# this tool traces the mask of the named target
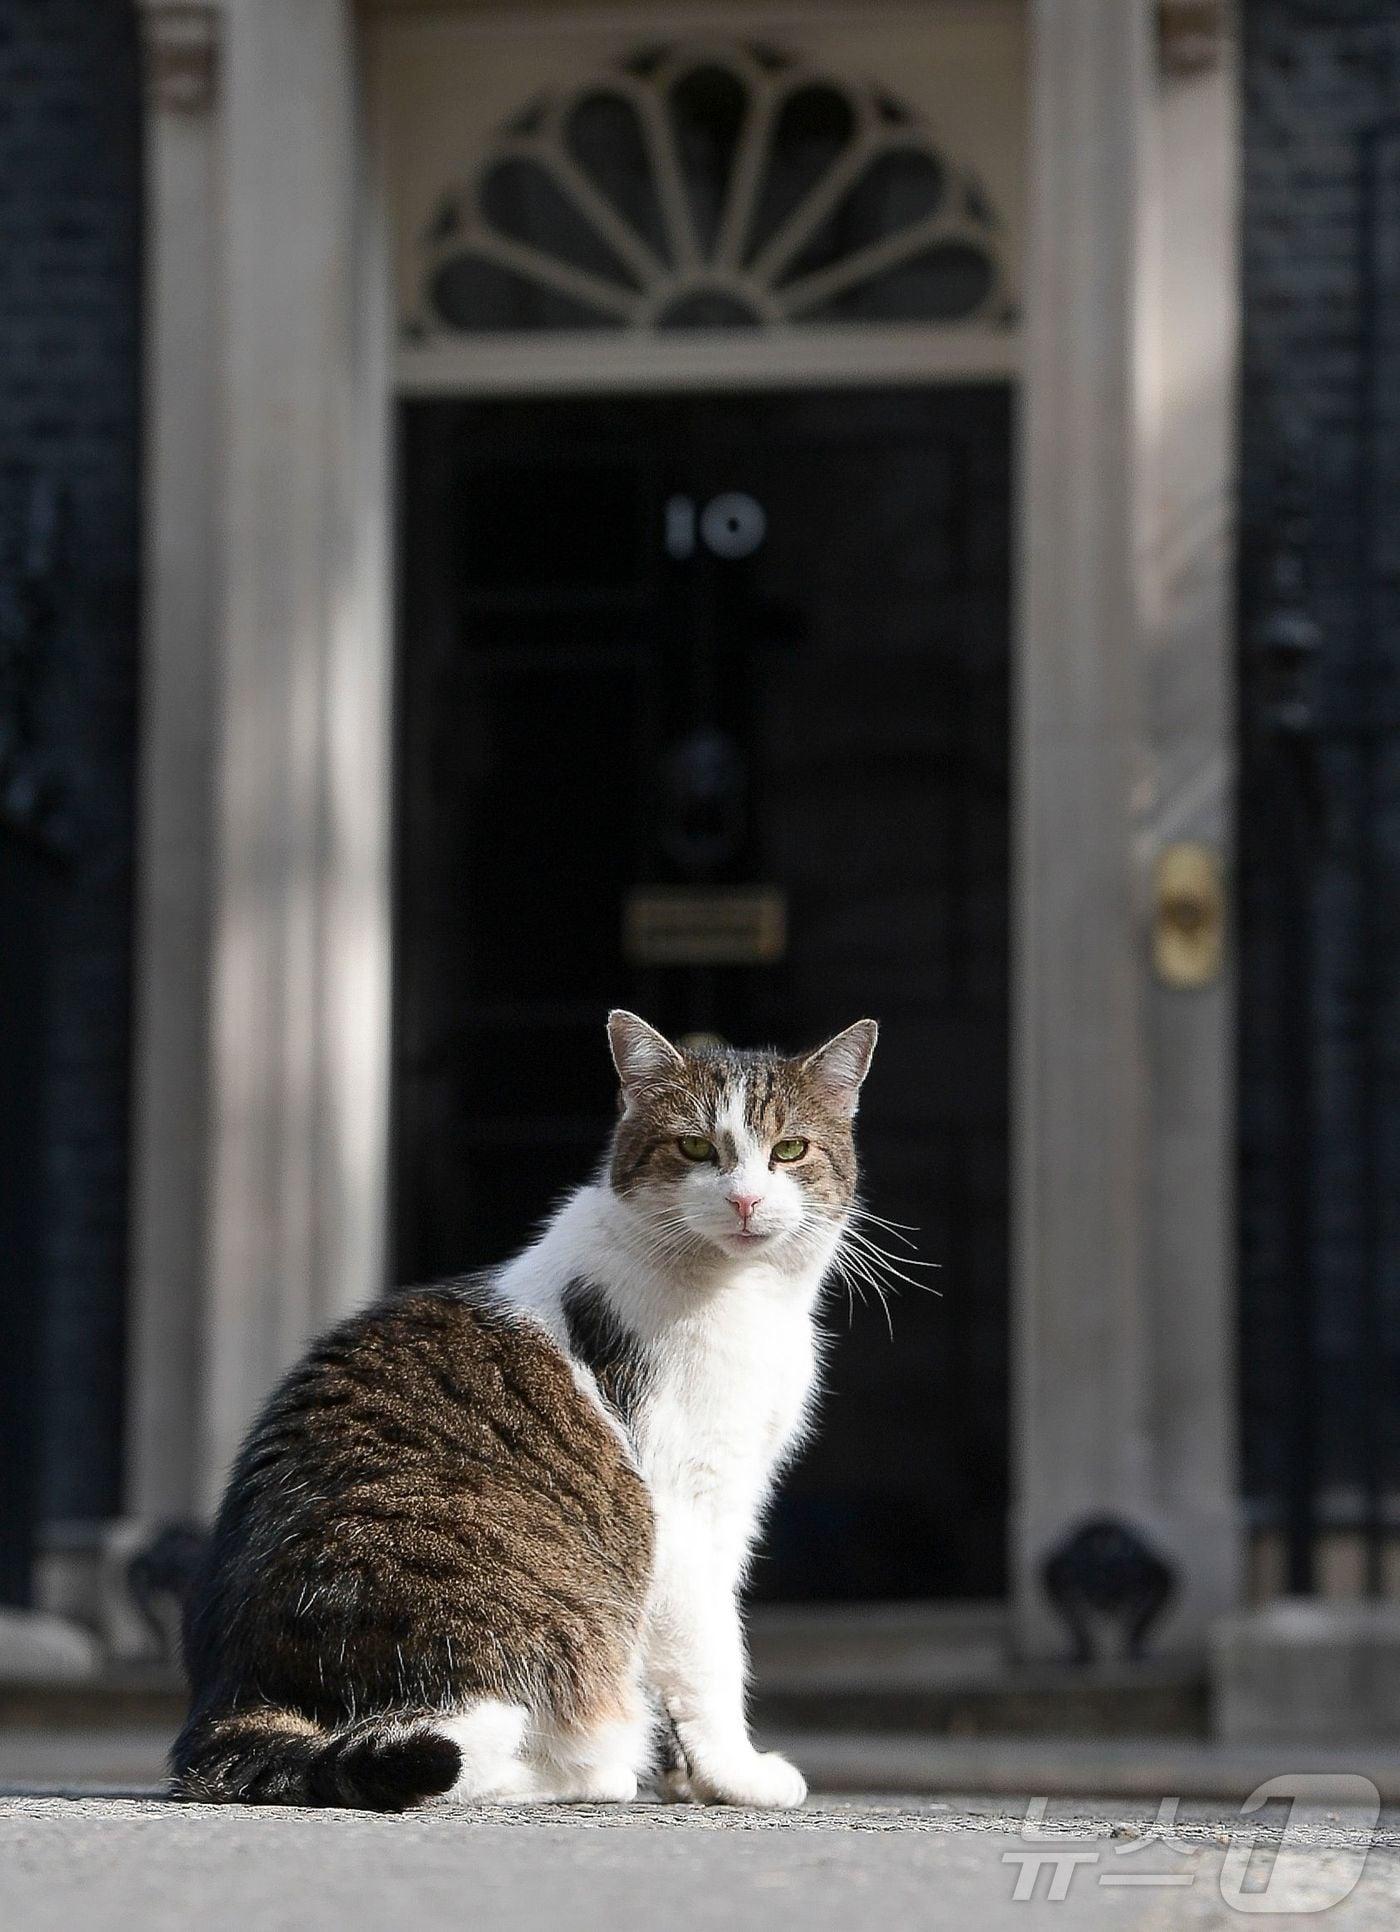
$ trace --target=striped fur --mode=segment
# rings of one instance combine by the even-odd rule
[[[809,1055],[682,1053],[631,1014],[609,1022],[623,1103],[612,1149],[600,1178],[571,1196],[531,1246],[486,1280],[410,1291],[343,1323],[315,1345],[273,1396],[240,1452],[185,1622],[192,1711],[172,1753],[173,1791],[187,1800],[403,1808],[441,1798],[513,1801],[631,1798],[663,1739],[666,1795],[765,1806],[799,1803],[806,1787],[792,1766],[751,1746],[744,1715],[744,1648],[736,1597],[774,1478],[806,1430],[819,1367],[812,1312],[846,1225],[857,1177],[851,1124],[876,1031],[865,1021]]]

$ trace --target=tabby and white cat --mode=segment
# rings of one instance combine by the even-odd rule
[[[737,1595],[772,1481],[805,1429],[819,1366],[813,1311],[853,1210],[857,1174],[851,1125],[878,1031],[862,1020],[806,1056],[675,1047],[637,1016],[619,1010],[608,1021],[622,1109],[607,1162],[596,1180],[568,1198],[528,1249],[489,1277],[399,1294],[331,1331],[281,1384],[239,1454],[185,1625],[192,1710],[171,1755],[175,1793],[187,1799],[401,1808],[428,1801],[630,1800],[656,1763],[664,1796],[762,1807],[797,1806],[806,1794],[798,1769],[751,1744],[745,1714],[745,1651]]]

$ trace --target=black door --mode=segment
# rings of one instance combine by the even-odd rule
[[[755,1584],[761,1595],[842,1599],[997,1593],[1002,1588],[1006,1473],[1009,394],[992,385],[953,390],[405,405],[402,453],[404,492],[396,1082],[396,1268],[401,1281],[458,1271],[508,1255],[564,1189],[590,1175],[612,1120],[613,1086],[601,1021],[609,1005],[633,1006],[669,1032],[802,1046],[869,1012],[882,1021],[882,1044],[860,1119],[868,1201],[880,1214],[915,1227],[941,1295],[903,1291],[892,1318],[833,1294],[827,1318],[839,1333],[820,1435],[787,1486]],[[728,908],[740,909],[739,931],[715,936]]]

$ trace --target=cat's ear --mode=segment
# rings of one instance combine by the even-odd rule
[[[656,1030],[634,1013],[617,1008],[609,1014],[608,1031],[611,1050],[624,1098],[630,1100],[676,1073],[684,1064],[680,1052]]]
[[[847,1117],[853,1117],[857,1109],[860,1090],[869,1069],[878,1036],[877,1022],[864,1018],[838,1034],[801,1061],[801,1072],[814,1082],[828,1104]]]

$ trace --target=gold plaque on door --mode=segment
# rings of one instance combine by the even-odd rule
[[[778,888],[754,886],[736,887],[645,886],[634,889],[625,902],[623,916],[623,951],[628,960],[638,965],[705,966],[769,964],[784,957],[787,942],[786,895]]]

